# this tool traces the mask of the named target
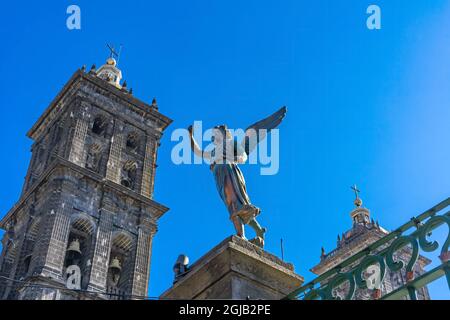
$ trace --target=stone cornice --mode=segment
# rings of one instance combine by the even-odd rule
[[[163,115],[150,105],[136,98],[132,95],[119,89],[94,75],[88,73],[84,73],[80,68],[72,76],[53,100],[44,112],[28,132],[27,136],[36,141],[47,124],[52,122],[55,117],[55,114],[64,107],[60,104],[61,101],[72,88],[76,87],[77,83],[83,81],[88,81],[115,96],[132,108],[137,112],[149,117],[161,124],[161,131],[165,130],[172,122],[171,119]]]
[[[128,189],[111,181],[105,179],[101,176],[87,169],[78,166],[58,156],[49,166],[48,168],[40,177],[28,192],[21,196],[19,200],[8,212],[2,219],[0,222],[0,228],[5,229],[8,222],[15,212],[21,208],[34,193],[42,183],[52,175],[56,170],[60,168],[72,170],[89,178],[97,182],[102,185],[102,188],[108,187],[116,191],[143,203],[149,206],[155,210],[155,218],[158,219],[170,209],[158,203],[151,199],[145,197],[138,193]]]

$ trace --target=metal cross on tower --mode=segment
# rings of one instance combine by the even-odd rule
[[[122,49],[122,45],[120,45],[119,51],[118,53],[113,45],[111,45],[107,44],[107,46],[110,51],[110,58],[116,58],[117,60],[117,66],[119,63],[120,57]]]
[[[354,185],[350,188],[354,191],[356,199],[360,198],[359,197],[360,190],[357,188],[356,184]]]

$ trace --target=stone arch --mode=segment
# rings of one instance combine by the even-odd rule
[[[76,212],[71,215],[67,247],[64,262],[63,274],[67,277],[66,271],[69,267],[78,266],[81,273],[80,276],[81,289],[86,289],[89,281],[89,275],[91,263],[90,259],[93,253],[95,243],[94,242],[94,236],[96,232],[97,225],[93,218],[87,214],[82,212]]]
[[[107,292],[111,294],[116,294],[111,296],[111,299],[116,299],[118,294],[122,294],[125,292],[129,291],[129,287],[132,281],[133,271],[132,273],[133,259],[132,253],[135,242],[134,236],[124,230],[117,230],[113,232],[111,245],[110,256],[108,267],[107,282]]]
[[[125,251],[129,251],[132,249],[133,243],[133,237],[128,231],[122,230],[117,230],[113,232],[112,237],[112,246],[115,246]]]
[[[127,134],[126,139],[126,143],[125,143],[127,150],[137,152],[139,152],[140,141],[140,137],[138,132],[136,131],[131,131]]]
[[[136,182],[137,176],[137,171],[138,165],[136,161],[132,160],[127,160],[124,164],[122,168],[121,181],[120,180],[121,184],[122,185],[133,190],[135,186],[137,181]]]
[[[103,136],[105,135],[108,127],[108,120],[106,116],[101,114],[99,114],[95,116],[92,124],[92,131],[93,133],[98,135]]]
[[[93,235],[97,227],[97,225],[93,218],[85,213],[79,212],[71,215],[70,222],[71,227],[75,228],[76,229],[89,235]]]
[[[93,143],[88,146],[87,151],[86,162],[85,167],[96,172],[98,172],[100,168],[100,164],[102,156],[103,148],[100,143]]]

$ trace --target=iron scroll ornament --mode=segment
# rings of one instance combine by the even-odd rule
[[[364,258],[359,265],[355,271],[355,280],[358,287],[362,289],[366,289],[368,287],[367,284],[367,279],[364,279],[363,276],[364,271],[370,266],[378,264],[380,269],[379,278],[379,282],[383,282],[386,272],[386,265],[382,256],[376,255],[369,255]]]
[[[410,259],[406,266],[406,271],[409,275],[413,270],[418,258],[419,254],[419,249],[417,240],[411,236],[403,236],[398,238],[392,242],[386,255],[386,263],[390,270],[394,271],[398,271],[404,267],[404,262],[400,260],[395,261],[395,253],[399,250],[403,248],[408,245],[411,245],[412,251]]]
[[[355,280],[352,272],[349,272],[345,273],[340,273],[332,279],[325,290],[325,297],[329,300],[342,300],[340,297],[337,297],[333,295],[333,289],[339,286],[348,281],[349,282],[349,286],[348,291],[343,300],[350,300],[352,299],[355,293],[356,288],[355,284]]]
[[[427,238],[431,235],[431,231],[437,228],[442,224],[447,224],[448,228],[448,231],[446,240],[442,246],[441,255],[447,254],[450,242],[450,218],[447,216],[436,216],[431,218],[419,229],[419,233],[418,237],[420,246],[424,252],[430,252],[434,251],[438,249],[439,245],[437,241],[428,241]]]

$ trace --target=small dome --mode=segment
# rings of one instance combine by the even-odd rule
[[[117,61],[113,58],[111,57],[107,59],[105,64],[100,67],[97,71],[97,76],[102,79],[106,81],[120,89],[123,87],[120,84],[121,78],[122,80],[122,75],[121,71],[117,67]]]
[[[111,58],[108,58],[106,62],[108,66],[109,65],[116,66],[117,62],[116,61],[114,58],[110,57]]]

